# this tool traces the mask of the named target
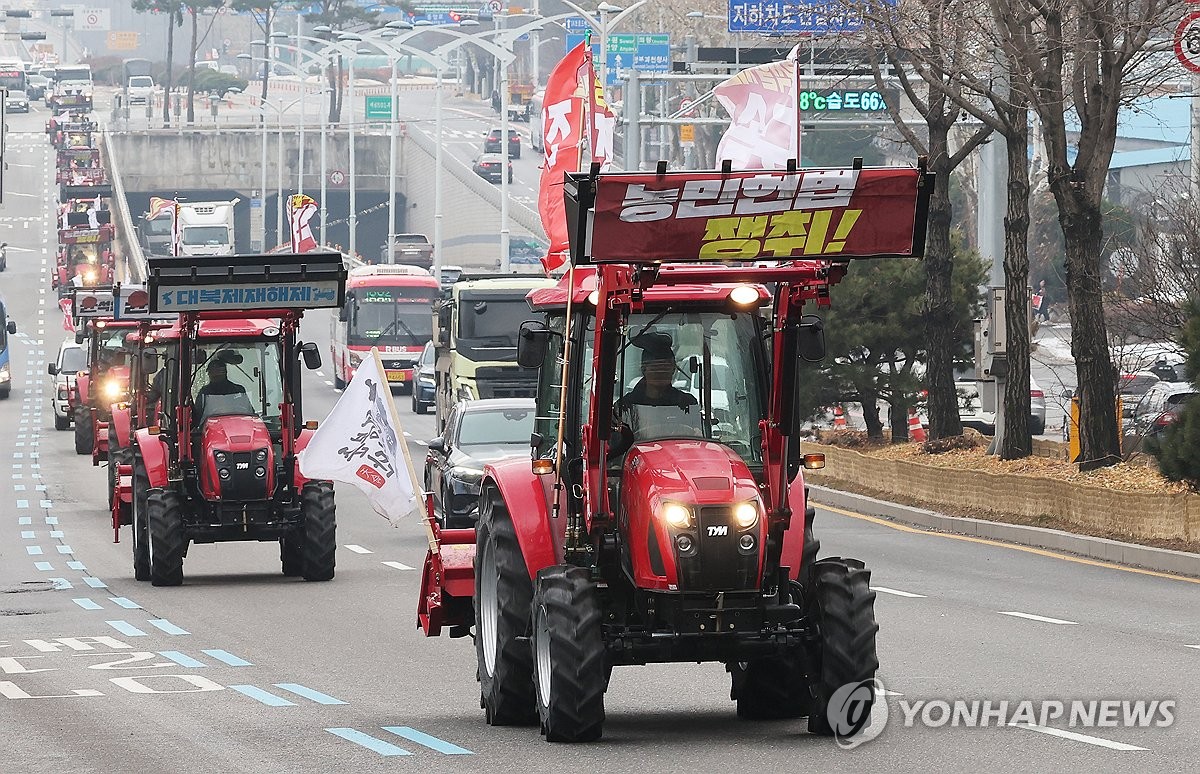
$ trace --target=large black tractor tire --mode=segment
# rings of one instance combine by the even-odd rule
[[[306,581],[330,581],[335,574],[336,532],[336,514],[333,485],[328,482],[310,482],[304,486],[301,495],[301,505],[304,518],[302,573]]]
[[[75,452],[79,455],[90,455],[94,447],[94,428],[89,411],[81,410],[76,412],[74,438]]]
[[[149,481],[145,466],[140,457],[135,456],[133,463],[132,492],[132,521],[131,538],[134,576],[137,581],[150,581],[150,537],[147,519],[147,494],[149,490]]]
[[[533,589],[510,516],[498,492],[489,488],[484,490],[481,500],[481,511],[476,533],[476,565],[474,604],[477,659],[477,678],[481,685],[481,704],[490,725],[532,725],[537,719],[532,672],[532,655],[525,637],[528,631]]]
[[[180,586],[183,580],[183,561],[188,542],[184,527],[182,503],[180,496],[172,490],[152,489],[146,497],[146,517],[149,529],[150,563],[150,580],[154,586]]]
[[[829,736],[834,734],[827,713],[831,695],[845,685],[874,679],[878,666],[876,639],[878,628],[873,609],[876,593],[869,588],[870,573],[862,562],[853,559],[827,558],[816,562],[814,569],[814,588],[808,599],[819,633],[811,658],[815,671],[812,689],[814,700],[808,723],[808,730],[813,734]]]
[[[603,616],[597,591],[588,569],[561,565],[539,570],[533,600],[531,641],[534,667],[534,682],[542,733],[549,742],[588,742],[601,738],[605,716],[604,699],[609,673],[602,635]]]

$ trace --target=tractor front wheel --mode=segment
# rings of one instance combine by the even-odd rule
[[[523,639],[528,630],[533,590],[513,524],[499,493],[490,487],[481,494],[481,511],[476,533],[476,563],[474,603],[477,658],[477,677],[481,685],[481,704],[490,725],[529,725],[536,721],[531,652]]]
[[[827,558],[814,563],[814,587],[807,599],[820,634],[814,645],[811,661],[815,671],[813,683],[813,708],[808,720],[808,729],[811,733],[827,736],[833,735],[834,730],[828,716],[829,703],[832,696],[838,689],[848,684],[855,684],[874,679],[878,666],[876,639],[878,628],[873,609],[876,593],[869,588],[870,573],[862,562],[853,559]]]
[[[135,456],[133,463],[132,496],[132,525],[131,536],[134,576],[137,581],[150,580],[150,540],[147,519],[147,503],[146,499],[149,488],[148,474],[140,457]]]
[[[333,485],[328,482],[308,482],[301,492],[301,502],[304,519],[304,527],[302,551],[303,559],[302,575],[308,581],[329,581],[335,576],[336,516]],[[284,573],[292,568],[284,560]]]
[[[549,742],[588,742],[601,738],[605,716],[604,699],[609,674],[602,634],[602,613],[596,588],[588,569],[562,565],[549,567],[539,571],[533,599],[533,630],[531,640],[534,664],[534,682],[542,733]]]
[[[146,496],[146,519],[149,527],[150,567],[150,580],[154,586],[180,586],[183,580],[183,560],[188,541],[184,528],[181,498],[176,492],[156,488]]]
[[[78,455],[84,455],[91,454],[94,446],[94,429],[90,412],[86,409],[81,409],[76,412],[74,438],[75,450]]]

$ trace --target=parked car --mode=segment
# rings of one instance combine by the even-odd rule
[[[1162,381],[1155,373],[1148,371],[1139,371],[1130,373],[1121,373],[1117,383],[1117,392],[1121,402],[1121,417],[1122,435],[1134,432],[1133,420],[1136,410],[1143,397],[1152,387]]]
[[[959,399],[960,419],[964,427],[970,427],[986,435],[995,435],[996,412],[984,411],[977,381],[964,379],[954,382]],[[1031,436],[1039,436],[1045,433],[1046,415],[1045,393],[1031,374],[1030,381],[1030,413],[1029,428]],[[997,396],[997,400],[1003,400],[1002,396]]]
[[[44,99],[46,91],[50,83],[49,79],[35,73],[27,76],[26,83],[26,93],[31,100],[40,100]]]
[[[416,414],[425,414],[434,406],[436,393],[435,362],[435,350],[431,340],[425,346],[417,362],[412,395],[412,411]]]
[[[13,90],[7,92],[5,103],[6,111],[14,113],[28,113],[30,109],[28,94],[24,91]]]
[[[499,154],[491,153],[485,153],[474,160],[472,169],[477,174],[492,183],[500,184],[504,160]],[[509,185],[513,184],[513,173],[512,164],[510,159],[507,172]]]
[[[502,459],[529,454],[530,439],[534,426],[534,400],[526,399],[492,399],[457,402],[450,412],[442,435],[429,441],[425,469],[425,491],[432,492],[435,517],[444,528],[470,528],[475,526],[484,465]]]
[[[87,367],[87,351],[72,340],[62,343],[55,361],[48,364],[47,371],[53,378],[53,388],[51,392],[51,399],[54,416],[54,426],[56,430],[62,431],[70,428],[73,414],[71,404],[75,387],[76,374]]]
[[[1178,420],[1180,411],[1197,393],[1196,387],[1186,382],[1171,382],[1161,381],[1148,389],[1134,410],[1132,430],[1144,439],[1158,436]]]
[[[484,153],[494,153],[498,154],[502,153],[502,149],[500,140],[502,132],[501,128],[497,127],[493,127],[485,137],[483,149]],[[515,129],[509,129],[509,137],[508,154],[511,159],[519,159],[521,156],[521,151],[520,132]]]

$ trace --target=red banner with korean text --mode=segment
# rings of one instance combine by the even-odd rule
[[[920,255],[923,250],[929,185],[923,185],[924,173],[916,168],[879,168],[871,169],[803,169],[796,171],[681,172],[664,174],[617,173],[597,177],[589,259],[596,262],[721,261],[785,260],[795,258],[838,260],[859,257]]]
[[[541,120],[545,159],[540,180],[539,197],[539,210],[544,230],[549,241],[548,253],[541,261],[547,273],[562,267],[568,260],[568,233],[563,194],[564,174],[579,172],[584,124],[585,104],[590,101],[586,93],[590,68],[585,44],[581,42],[558,63],[548,78],[544,96]]]

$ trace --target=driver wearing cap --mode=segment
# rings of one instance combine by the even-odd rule
[[[227,363],[223,353],[219,353],[207,363],[208,382],[197,394],[195,404],[197,415],[201,417],[205,416],[205,404],[208,396],[223,396],[245,394],[246,390],[242,385],[229,379]]]
[[[681,408],[686,413],[691,406],[697,405],[698,401],[691,393],[676,388],[671,382],[676,369],[676,361],[669,336],[662,334],[647,334],[635,339],[634,344],[643,350],[641,360],[642,379],[618,402],[618,410],[622,410],[632,405],[661,406],[672,406]]]

